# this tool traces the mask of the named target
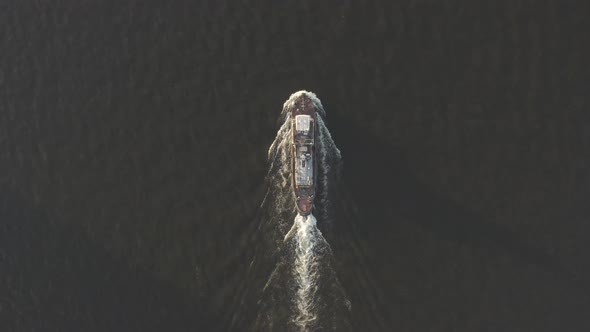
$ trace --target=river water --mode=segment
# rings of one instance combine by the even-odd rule
[[[62,0],[44,1],[1,1],[0,6],[0,331],[589,331],[589,256],[590,124],[587,85],[590,69],[584,31],[589,31],[586,5],[555,1],[338,1],[252,4],[241,1]],[[326,112],[321,125],[324,141],[321,192],[317,210],[304,220],[293,212],[286,162],[282,106],[292,93],[303,89],[317,93]]]

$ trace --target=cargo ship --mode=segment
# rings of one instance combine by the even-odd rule
[[[316,118],[317,114],[312,101],[308,95],[303,93],[297,97],[291,110],[292,141],[292,180],[296,206],[298,213],[304,216],[309,215],[312,211],[314,204],[314,200],[316,185],[317,163],[315,152],[316,132]]]

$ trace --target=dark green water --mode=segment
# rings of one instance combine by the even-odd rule
[[[403,1],[355,3],[348,1],[251,4],[235,1],[60,1],[0,1],[0,331],[227,331],[237,312],[245,323],[255,317],[260,284],[270,276],[245,276],[252,254],[251,239],[266,236],[255,228],[265,190],[266,153],[275,136],[282,104],[292,92],[302,89],[317,92],[327,112],[326,123],[342,153],[343,168],[332,229],[321,229],[332,249],[334,270],[353,308],[340,316],[354,331],[589,331],[589,264],[590,120],[588,113],[589,51],[583,38],[588,28],[588,5],[559,1]],[[276,311],[289,310],[278,302]],[[245,293],[244,303],[234,302]]]

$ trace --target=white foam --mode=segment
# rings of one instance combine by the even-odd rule
[[[294,222],[294,226],[297,230],[296,232],[295,263],[293,269],[297,286],[295,302],[297,312],[296,312],[293,320],[302,330],[306,330],[307,326],[317,318],[315,311],[314,300],[316,296],[318,273],[318,264],[316,254],[314,250],[318,239],[319,231],[316,227],[316,218],[312,215],[306,216],[297,215]]]
[[[285,116],[289,111],[290,113],[292,109],[295,105],[295,102],[300,96],[305,95],[311,99],[312,104],[316,110],[323,118],[326,114],[322,104],[320,100],[315,93],[308,91],[304,90],[300,90],[292,94],[287,101],[283,104],[282,116]]]

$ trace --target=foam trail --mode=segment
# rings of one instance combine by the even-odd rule
[[[295,262],[293,270],[297,287],[295,302],[296,310],[294,323],[303,330],[307,330],[309,324],[318,318],[314,310],[314,301],[317,289],[318,269],[318,263],[316,254],[314,250],[318,240],[317,236],[319,232],[316,226],[316,220],[313,215],[305,216],[297,215],[293,226],[297,229],[296,233]]]

